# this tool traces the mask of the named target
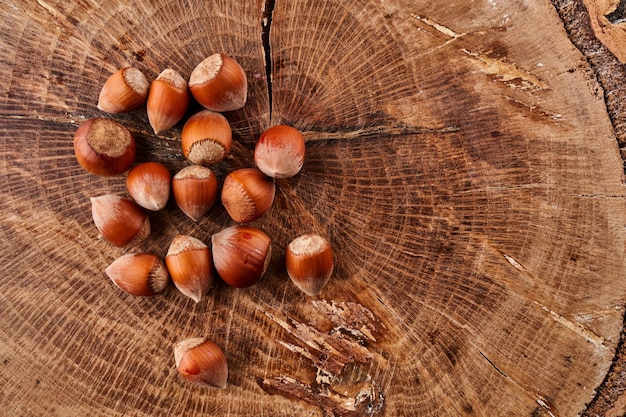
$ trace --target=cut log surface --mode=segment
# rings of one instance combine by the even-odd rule
[[[554,5],[547,0],[433,1],[412,0],[296,1],[157,0],[153,1],[5,0],[0,5],[0,166],[2,170],[0,324],[0,415],[23,416],[545,416],[562,417],[583,414],[609,374],[619,346],[626,303],[626,199],[623,164],[603,91],[589,62],[572,42]],[[162,295],[138,298],[120,291],[103,270],[121,254],[145,250],[163,257],[176,234],[189,234],[209,243],[211,235],[233,224],[219,203],[196,224],[170,202],[164,210],[150,214],[153,234],[141,245],[116,249],[99,236],[91,218],[90,197],[110,193],[128,197],[124,176],[101,178],[82,170],[74,157],[72,143],[78,124],[92,117],[111,117],[128,127],[137,139],[137,162],[158,161],[174,172],[187,165],[180,148],[181,123],[161,136],[153,135],[144,109],[112,116],[95,108],[104,81],[120,67],[136,66],[151,80],[169,66],[187,78],[197,63],[217,51],[233,56],[246,71],[249,90],[245,108],[225,114],[234,131],[232,156],[213,167],[220,181],[233,169],[253,165],[253,145],[263,130],[280,123],[301,129],[307,144],[304,167],[296,177],[278,181],[275,201],[269,212],[252,224],[271,236],[273,256],[265,277],[253,287],[237,290],[217,280],[205,299],[197,304],[170,285]],[[333,244],[334,277],[318,296],[308,297],[290,282],[283,263],[287,243],[302,233],[319,233]],[[208,337],[224,350],[229,366],[228,387],[222,390],[193,386],[174,369],[173,343],[192,337]]]

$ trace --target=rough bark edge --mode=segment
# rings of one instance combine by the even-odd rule
[[[621,155],[624,162],[624,170],[626,174],[626,82],[626,65],[621,64],[617,58],[596,38],[592,29],[588,11],[581,0],[551,0],[564,25],[565,30],[574,46],[580,50],[590,65],[596,78],[604,91],[604,96],[608,114],[614,129]],[[607,375],[597,390],[595,397],[581,414],[582,417],[589,417],[615,415],[620,415],[621,410],[626,390],[626,316],[614,359]]]
[[[551,0],[562,21],[571,41],[583,54],[590,65],[599,83],[604,90],[604,96],[609,116],[615,131],[622,157],[625,161],[625,173],[626,171],[626,85],[624,81],[626,77],[626,65],[620,63],[618,59],[595,36],[590,23],[588,11],[581,0]]]

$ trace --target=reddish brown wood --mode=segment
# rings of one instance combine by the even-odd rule
[[[609,48],[596,45],[582,1],[409,1],[399,0],[259,2],[202,1],[102,2],[41,0],[1,3],[0,72],[1,237],[6,246],[0,254],[0,408],[15,416],[118,415],[424,416],[493,415],[566,416],[618,413],[624,402],[622,327],[626,300],[624,174],[619,145],[625,144],[623,98]],[[198,62],[213,52],[225,52],[240,61],[248,76],[249,98],[245,108],[227,114],[235,137],[231,157],[214,168],[220,181],[233,169],[253,165],[254,143],[263,130],[281,122],[302,130],[308,150],[301,174],[278,182],[275,203],[267,214],[252,224],[271,235],[273,256],[266,276],[254,287],[238,290],[218,281],[199,305],[170,287],[162,295],[143,299],[121,292],[104,274],[105,267],[122,254],[137,249],[164,255],[174,236],[187,233],[210,243],[210,236],[233,223],[219,204],[195,224],[170,201],[164,210],[150,215],[153,231],[149,241],[135,248],[115,248],[99,237],[91,219],[89,197],[107,193],[126,195],[124,177],[100,178],[81,170],[72,153],[72,137],[81,121],[104,114],[95,108],[101,84],[118,68],[134,64],[152,80],[167,66],[187,77]],[[307,232],[325,235],[333,245],[336,272],[318,297],[307,297],[291,283],[284,268],[284,250],[290,239]],[[206,335],[225,351],[229,365],[228,386],[224,391],[195,387],[176,374],[172,346],[177,340]],[[182,123],[160,136],[153,135],[144,109],[113,117],[136,134],[138,162],[155,160],[174,172],[186,165],[179,143]]]

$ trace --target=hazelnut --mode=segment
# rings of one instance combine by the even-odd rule
[[[135,157],[135,139],[129,130],[114,120],[102,118],[92,118],[82,123],[78,128],[75,134],[73,143],[75,155],[80,165],[88,171],[97,175],[106,176],[117,175],[126,171],[133,164]]]
[[[257,219],[267,212],[273,203],[275,192],[275,181],[257,169],[253,168],[243,168],[234,171],[227,175],[224,181],[221,196],[221,200],[230,217],[237,222],[244,223],[250,222]]]
[[[155,133],[159,134],[175,126],[184,117],[189,105],[190,97],[185,79],[179,73],[169,67],[159,74],[155,80],[151,83],[147,100],[147,113],[148,119]]]
[[[219,112],[223,112],[236,110],[244,106],[247,98],[247,80],[246,75],[242,67],[232,58],[225,54],[221,53],[211,55],[198,64],[192,72],[189,81],[189,89],[196,100],[203,106],[208,109]]]
[[[149,236],[150,232],[150,225],[148,216],[134,201],[114,195],[109,194],[91,198],[92,208],[92,214],[95,225],[103,237],[112,244],[119,247],[129,244],[136,244],[141,242]]]
[[[179,208],[189,217],[194,221],[198,221],[214,204],[217,198],[218,183],[216,177],[210,169],[199,165],[193,165],[184,168],[175,175],[172,182],[172,189],[175,200]]]
[[[169,198],[171,177],[169,170],[163,165],[156,162],[148,162],[137,165],[130,170],[126,180],[129,193],[138,205],[148,210],[157,211],[164,208]]]
[[[332,274],[333,268],[333,257],[330,243],[322,237],[316,234],[306,234],[298,237],[288,244],[286,255],[286,266],[289,277],[295,285],[309,296],[313,296],[318,294],[328,282]]]
[[[149,83],[144,74],[138,69],[131,67],[127,67],[119,70],[109,77],[103,86],[99,96],[97,108],[108,113],[118,113],[130,111],[139,107],[145,103],[149,87]]]
[[[121,256],[108,266],[105,271],[107,275],[117,287],[131,294],[139,296],[153,296],[163,291],[167,286],[169,279],[168,273],[163,260],[154,254],[144,253],[129,253]]]
[[[289,178],[295,176],[301,169],[303,165],[305,152],[305,143],[302,134],[296,129],[292,127],[284,125],[279,125],[267,129],[260,137],[255,147],[254,156],[255,163],[260,170],[267,175],[274,178]]]
[[[185,235],[178,235],[173,240],[168,250],[165,260],[171,278],[178,290],[184,295],[193,299],[196,303],[200,301],[205,294],[209,291],[213,281],[213,273],[211,256],[211,252],[206,244],[200,240],[191,236]]]
[[[232,133],[231,128],[226,118],[220,114],[207,109],[195,114],[189,118],[182,129],[181,138],[181,143],[184,156],[194,163],[201,165],[210,165],[218,162],[225,158],[230,151],[232,140]]]
[[[213,261],[218,274],[226,283],[234,287],[243,288],[251,286],[258,282],[265,272],[271,259],[271,240],[267,234],[257,228],[246,226],[232,226],[213,235],[211,239],[212,245]]]
[[[187,380],[197,385],[202,386],[218,388],[225,388],[227,384],[228,372],[227,360],[222,350],[213,342],[204,337],[184,340],[174,344],[174,354],[176,367],[180,375]]]

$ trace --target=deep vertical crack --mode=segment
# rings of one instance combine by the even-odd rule
[[[261,37],[264,50],[265,60],[265,69],[269,103],[270,121],[272,118],[273,103],[272,86],[272,58],[270,40],[270,32],[272,20],[272,17],[275,5],[275,0],[266,0],[264,6],[261,22],[262,33]]]
[[[605,16],[612,24],[617,24],[621,23],[626,22],[626,0],[622,0],[613,12]]]

